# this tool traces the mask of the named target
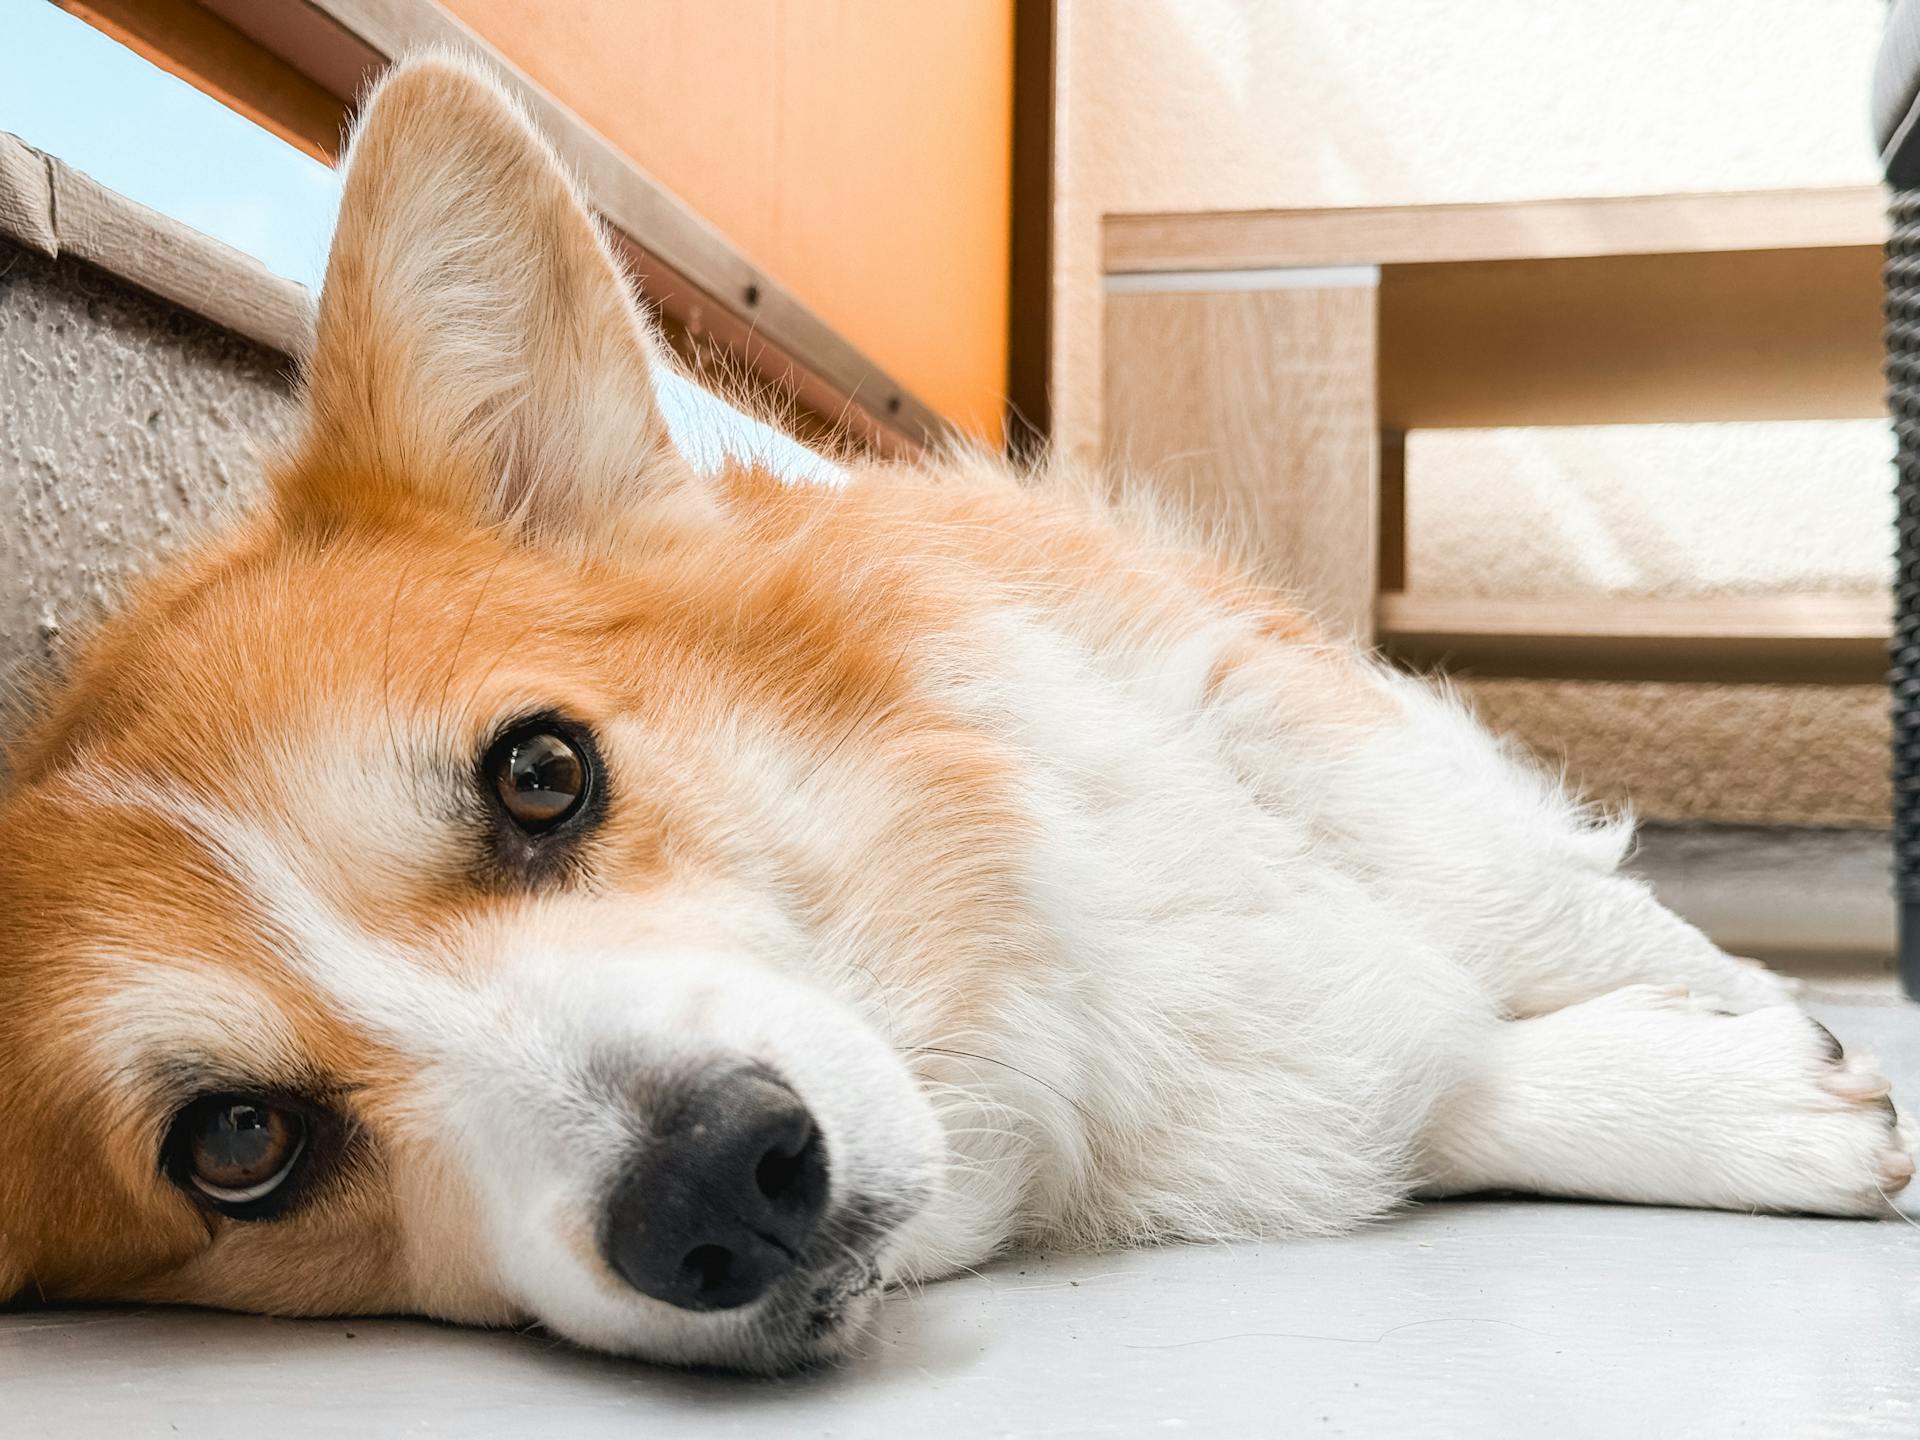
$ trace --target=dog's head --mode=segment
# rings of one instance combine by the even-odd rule
[[[371,99],[354,144],[296,440],[255,516],[145,584],[85,648],[16,753],[0,836],[0,1296],[172,1301],[288,1313],[417,1312],[477,1323],[539,1322],[586,1345],[660,1359],[772,1369],[840,1352],[860,1325],[901,1231],[939,1187],[944,1145],[873,976],[937,945],[991,856],[951,841],[967,815],[992,829],[993,767],[917,695],[904,641],[942,623],[800,517],[809,503],[762,476],[696,480],[669,443],[652,392],[647,328],[560,165],[488,79],[439,58],[401,66]]]

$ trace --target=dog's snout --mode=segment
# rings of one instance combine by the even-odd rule
[[[637,1156],[617,1182],[609,1208],[603,1248],[610,1266],[639,1292],[687,1310],[719,1310],[750,1304],[789,1272],[825,1210],[828,1194],[828,1156],[813,1117],[791,1087],[759,1070],[733,1070],[703,1078],[676,1108],[662,1135]]]

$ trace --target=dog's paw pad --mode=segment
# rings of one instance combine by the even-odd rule
[[[1827,1027],[1793,1006],[1774,1006],[1721,1022],[1750,1058],[1754,1108],[1746,1125],[1753,1151],[1771,1158],[1758,1168],[1761,1195],[1778,1186],[1779,1195],[1767,1208],[1804,1210],[1827,1214],[1885,1215],[1892,1196],[1907,1186],[1916,1172],[1910,1132],[1893,1106],[1892,1086],[1870,1054],[1850,1053]]]
[[[1881,1071],[1877,1057],[1864,1052],[1849,1052],[1827,1027],[1811,1017],[1803,1017],[1823,1057],[1818,1074],[1819,1084],[1827,1093],[1851,1104],[1874,1107],[1882,1111],[1889,1129],[1899,1126],[1899,1117],[1891,1098],[1892,1083]]]
[[[1849,1053],[1834,1034],[1816,1019],[1801,1017],[1819,1054],[1818,1084],[1823,1092],[1853,1109],[1870,1110],[1881,1131],[1872,1159],[1875,1187],[1883,1198],[1891,1197],[1912,1182],[1916,1168],[1911,1127],[1903,1122],[1892,1100],[1892,1082],[1881,1073],[1877,1058],[1862,1052]]]

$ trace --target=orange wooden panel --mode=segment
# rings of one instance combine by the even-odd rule
[[[449,8],[599,132],[687,202],[832,325],[950,419],[997,442],[1005,387],[1012,103],[1013,0],[573,0],[532,6],[523,0],[445,0]]]

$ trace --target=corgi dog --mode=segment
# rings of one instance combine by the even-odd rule
[[[946,1275],[1012,1249],[1335,1235],[1419,1198],[1503,1188],[1590,1199],[1851,1216],[1885,1214],[1915,1165],[1882,1079],[1797,1008],[1789,981],[1719,950],[1620,869],[1631,835],[1510,754],[1447,696],[1333,641],[1204,530],[1097,475],[1016,473],[962,447],[907,463],[849,462],[846,484],[789,484],[749,464],[698,474],[671,444],[655,394],[658,343],[565,169],[495,80],[470,61],[432,53],[393,67],[362,109],[295,425],[252,512],[162,567],[80,646],[12,746],[0,836],[0,1297],[184,1303],[300,1316],[406,1312],[485,1326],[533,1324],[608,1353],[773,1372],[850,1354],[890,1285]]]

